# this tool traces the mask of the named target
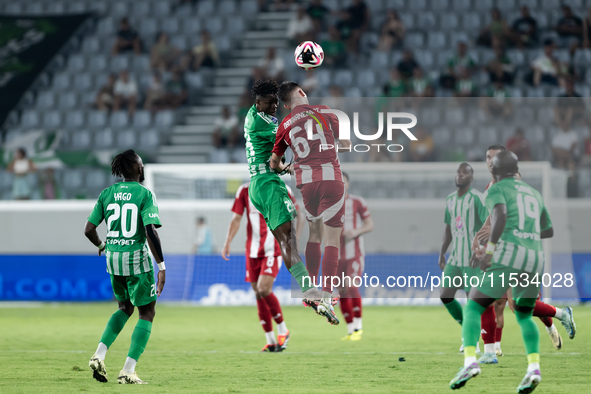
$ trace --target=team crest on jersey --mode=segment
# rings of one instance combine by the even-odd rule
[[[278,119],[276,117],[270,116],[269,116],[272,121],[274,124],[278,124]]]
[[[463,228],[464,224],[463,220],[461,216],[457,216],[456,219],[456,227],[459,231],[460,230]]]

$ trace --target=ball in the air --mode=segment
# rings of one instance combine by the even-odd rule
[[[297,66],[303,69],[308,70],[316,68],[320,66],[323,62],[324,58],[324,54],[323,50],[321,46],[315,42],[311,41],[306,41],[299,44],[295,50],[294,56]]]

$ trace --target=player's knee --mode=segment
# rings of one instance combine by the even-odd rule
[[[121,305],[119,306],[119,310],[120,310],[126,314],[131,317],[134,311],[134,309],[133,305],[129,304],[130,305]]]
[[[255,292],[261,296],[258,298],[262,298],[266,297],[271,294],[272,290],[272,287],[265,285],[261,285],[257,286],[257,291]]]

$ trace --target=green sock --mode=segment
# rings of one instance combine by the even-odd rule
[[[472,346],[474,347],[477,345],[481,329],[481,314],[487,309],[476,302],[476,301],[469,299],[463,311],[462,333],[462,337],[464,341],[464,347]]]
[[[138,361],[140,356],[144,351],[150,337],[152,323],[146,320],[139,319],[133,332],[131,339],[131,343],[130,348],[128,353],[128,357]]]
[[[449,303],[444,304],[451,316],[461,325],[463,321],[463,316],[462,307],[460,303],[455,299],[453,299],[453,301]]]
[[[110,347],[124,327],[129,318],[129,316],[124,312],[118,309],[110,318],[100,340],[104,344],[108,347]]]
[[[300,287],[302,292],[304,292],[314,287],[312,284],[312,280],[308,271],[304,263],[300,261],[292,266],[289,270],[292,275],[297,282]]]
[[[521,329],[526,351],[526,354],[539,353],[540,345],[539,330],[532,317],[532,312],[526,313],[515,311],[516,319]]]

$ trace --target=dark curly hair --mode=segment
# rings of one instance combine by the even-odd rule
[[[137,155],[135,151],[131,149],[117,155],[113,160],[111,164],[111,171],[113,176],[117,177],[130,178],[134,176],[134,167],[137,162]]]
[[[290,81],[285,81],[280,85],[279,90],[278,96],[281,101],[287,104],[290,104],[291,98],[291,94],[294,90],[295,89],[299,87],[299,86],[296,82]]]
[[[257,80],[254,85],[251,92],[253,97],[259,97],[271,95],[278,95],[279,87],[276,81],[272,80]]]

